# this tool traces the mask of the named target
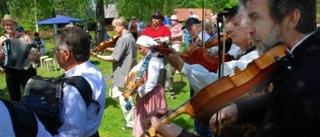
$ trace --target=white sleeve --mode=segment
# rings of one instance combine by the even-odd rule
[[[86,105],[79,92],[75,87],[68,85],[63,88],[63,91],[62,108],[60,114],[63,123],[58,129],[58,135],[55,135],[55,137],[79,136],[84,136],[84,130],[86,125],[87,113],[87,109]]]
[[[251,63],[255,58],[256,60],[259,56],[258,52],[257,51],[253,51],[247,54],[242,56],[240,59],[231,61],[224,63],[224,76],[233,75],[234,75],[234,68],[237,67],[241,70],[244,70],[250,62]]]
[[[237,57],[242,51],[240,47],[234,44],[232,44],[229,51],[228,50],[228,54],[234,56],[232,57]]]
[[[181,71],[182,74],[186,75],[193,90],[194,88],[195,92],[197,92],[211,83],[217,80],[218,79],[218,75],[216,73],[210,72],[205,68],[201,65],[200,64],[196,64],[190,65],[186,63],[185,62]]]
[[[207,49],[211,54],[213,56],[217,56],[218,54],[218,46],[215,46]]]

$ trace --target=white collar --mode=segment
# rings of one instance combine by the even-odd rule
[[[298,45],[299,45],[306,39],[316,32],[317,31],[314,31],[312,32],[307,35],[293,46],[290,51],[291,51],[291,54],[293,52],[296,47],[298,47]]]
[[[80,69],[81,70],[86,70],[87,69],[89,65],[89,61],[86,61],[76,66],[65,72],[65,77],[70,77],[72,76],[77,72],[75,71]]]

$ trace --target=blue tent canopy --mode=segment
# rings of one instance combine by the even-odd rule
[[[66,16],[60,15],[58,16],[57,16],[53,18],[48,19],[41,21],[37,22],[37,25],[44,25],[59,24],[65,24],[77,22],[85,22],[85,20],[83,19],[74,18]]]

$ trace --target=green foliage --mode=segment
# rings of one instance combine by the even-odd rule
[[[36,21],[39,21],[53,17],[55,15],[64,15],[73,17],[86,19],[89,23],[95,20],[95,13],[93,8],[93,4],[91,4],[92,0],[12,0],[14,1],[8,0],[7,3],[11,15],[18,20],[19,25],[23,26],[26,30],[33,32],[35,31],[35,27]],[[3,15],[0,16],[3,17]]]
[[[20,25],[21,25],[27,30],[34,32],[36,20],[38,21],[52,17],[55,13],[56,15],[63,14],[69,16],[86,19],[89,25],[90,24],[94,23],[96,19],[95,8],[96,0],[1,0],[0,5],[0,13],[2,18],[8,7],[10,13],[16,18],[18,19]],[[157,11],[161,11],[163,15],[171,15],[174,8],[200,8],[204,7],[208,9],[211,9],[216,12],[220,12],[223,8],[227,7],[231,7],[237,4],[238,0],[150,0],[104,0],[105,5],[113,3],[117,3],[118,10],[120,15],[128,19],[132,16],[141,17],[145,22],[150,20],[150,15]],[[320,0],[317,0],[319,4]],[[316,13],[320,13],[319,10]],[[320,14],[317,14],[318,18]]]
[[[148,21],[150,20],[150,16],[155,12],[159,11],[164,15],[170,15],[172,14],[174,9],[177,8],[203,8],[211,9],[215,11],[220,11],[224,8],[227,7],[231,7],[237,4],[237,0],[214,0],[216,1],[208,0],[173,0],[175,1],[169,0],[151,0],[153,1],[147,0],[118,0],[116,1],[119,12],[120,15],[125,17],[129,20],[131,16],[141,17],[144,21]],[[106,0],[105,5],[116,2],[115,1],[115,0]]]
[[[18,19],[20,25],[26,29],[34,33],[36,21],[43,20],[54,16],[55,15],[65,15],[78,18],[82,18],[87,20],[88,24],[91,24],[96,21],[96,14],[95,12],[96,0],[16,0],[12,1],[7,1],[10,13],[12,14],[12,16]],[[168,0],[108,0],[104,0],[106,6],[107,5],[113,3],[117,3],[118,10],[120,15],[128,19],[132,16],[141,17],[145,22],[150,21],[150,17],[154,12],[159,11],[164,15],[171,15],[174,8],[200,8],[204,7],[208,9],[212,9],[215,11],[219,11],[225,7],[230,7],[237,4],[237,0],[191,0],[174,0],[176,1]]]
[[[1,29],[0,31],[0,35],[3,35],[5,33],[4,29]]]

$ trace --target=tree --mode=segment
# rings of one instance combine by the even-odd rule
[[[95,41],[95,45],[96,45],[101,42],[102,42],[103,38],[104,33],[105,35],[105,31],[104,27],[105,25],[104,18],[105,17],[104,10],[104,4],[103,0],[97,0],[96,7],[96,30]]]
[[[7,3],[7,0],[1,0],[0,3],[0,14],[2,18],[5,14],[10,14]]]
[[[182,0],[140,0],[8,0],[0,0],[0,13],[2,16],[6,13],[11,13],[19,22],[19,24],[25,27],[25,29],[33,31],[35,30],[35,26],[36,20],[41,20],[61,14],[68,16],[86,19],[88,21],[93,22],[97,20],[102,23],[102,18],[103,6],[95,7],[102,2],[107,4],[110,3],[116,3],[120,15],[128,19],[132,16],[141,17],[145,21],[150,21],[151,15],[157,11],[159,11],[164,15],[171,15],[174,8],[203,8],[212,9],[217,12],[221,11],[225,7],[230,7],[237,4],[237,0]],[[102,11],[94,11],[99,9],[100,7]],[[102,24],[95,24],[98,25],[104,25]],[[98,12],[102,12],[98,15]],[[203,6],[203,2],[205,3]]]

